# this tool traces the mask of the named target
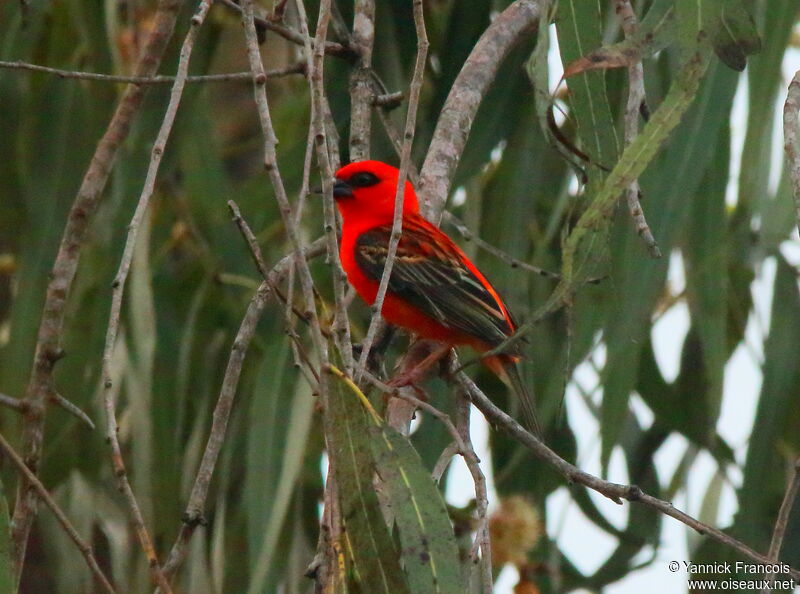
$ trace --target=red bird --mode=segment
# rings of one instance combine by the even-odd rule
[[[485,352],[497,346],[515,331],[517,325],[496,290],[456,244],[445,234],[421,215],[413,186],[406,180],[404,195],[401,235],[381,313],[388,323],[404,328],[424,338],[432,339],[450,346],[469,345],[479,352]],[[349,282],[370,306],[374,303],[387,257],[399,169],[379,161],[367,160],[348,164],[337,172],[333,192],[343,223],[340,257]],[[484,363],[518,394],[527,425],[540,435],[532,397],[520,377],[516,364],[522,354],[511,346],[511,353],[485,358]]]

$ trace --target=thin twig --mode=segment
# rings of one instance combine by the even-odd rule
[[[359,56],[355,66],[350,72],[349,90],[351,101],[350,132],[349,139],[350,158],[352,162],[370,159],[370,143],[373,93],[371,88],[372,82],[370,73],[375,29],[375,5],[374,0],[355,0],[351,45],[358,50]]]
[[[627,485],[609,482],[584,471],[566,461],[494,404],[466,374],[457,371],[458,365],[454,357],[450,366],[450,379],[462,387],[468,395],[471,401],[484,415],[490,423],[502,429],[531,452],[534,456],[552,467],[570,483],[577,483],[597,492],[618,504],[625,500],[642,504],[673,518],[693,529],[702,535],[706,535],[760,564],[770,564],[772,560],[727,534],[690,516],[674,507],[670,502],[659,499],[644,492],[637,485]],[[796,579],[800,579],[800,571],[790,568],[788,573]]]
[[[469,454],[464,456],[475,486],[477,520],[478,524],[471,552],[473,563],[480,563],[481,590],[485,593],[491,593],[493,589],[493,583],[491,553],[491,542],[489,530],[488,495],[485,477],[480,468],[478,459],[471,440],[470,429],[470,407],[468,395],[461,387],[457,385],[456,394],[456,416],[458,428],[466,445],[466,450]]]
[[[67,302],[78,265],[79,256],[108,179],[117,151],[127,137],[133,121],[142,105],[146,87],[129,85],[124,91],[112,117],[93,155],[70,210],[48,284],[36,343],[33,366],[24,399],[28,408],[23,420],[23,456],[27,465],[35,475],[38,471],[44,434],[45,407],[50,395],[54,391],[53,372],[55,364],[65,353],[61,345]],[[182,0],[160,0],[153,24],[136,67],[135,77],[153,77],[156,73],[171,37]],[[18,484],[17,498],[12,521],[12,537],[17,578],[21,573],[31,526],[36,513],[36,495],[27,479]]]
[[[285,229],[294,253],[300,285],[305,302],[306,312],[310,326],[312,343],[321,369],[329,364],[328,345],[322,334],[314,297],[313,281],[307,263],[303,257],[303,249],[298,230],[278,166],[276,152],[277,139],[273,128],[265,86],[265,79],[255,26],[252,0],[242,0],[242,18],[249,61],[254,77],[254,96],[264,139],[264,165],[270,179]],[[329,560],[329,555],[336,554],[333,550],[339,541],[340,514],[336,513],[336,491],[332,486],[331,478],[335,475],[335,460],[330,458],[329,481],[325,491],[325,509],[330,520],[328,538],[319,540],[327,549],[322,556],[326,561],[319,566],[324,570],[332,571],[336,565]],[[319,373],[318,392],[323,411],[323,423],[326,437],[332,433],[327,373]],[[317,30],[317,39],[325,39],[327,23],[330,15],[330,0],[323,0],[320,4],[320,15]],[[267,569],[264,565],[251,577],[255,583]]]
[[[380,107],[386,110],[392,110],[400,106],[405,97],[403,91],[397,91],[397,92],[378,94],[372,96],[371,104],[375,107]]]
[[[0,405],[4,406],[13,410],[17,412],[24,413],[27,408],[27,404],[25,400],[20,399],[12,397],[2,393],[0,393]]]
[[[67,412],[72,415],[85,424],[92,430],[95,430],[95,425],[87,413],[86,413],[76,405],[57,392],[52,392],[50,396],[50,401],[59,406]]]
[[[516,0],[498,15],[480,37],[453,84],[440,114],[420,176],[417,192],[425,215],[430,221],[437,221],[447,199],[451,182],[481,101],[495,77],[501,63],[511,48],[534,28],[539,18],[539,0]]]
[[[0,434],[0,447],[7,456],[36,491],[38,495],[51,510],[65,531],[80,551],[96,581],[102,586],[105,591],[113,593],[117,592],[99,566],[94,556],[92,547],[82,539],[77,531],[44,486],[37,477],[26,465],[19,455],[8,442],[2,434]]]
[[[111,449],[111,458],[118,486],[126,501],[137,536],[149,562],[153,581],[164,593],[171,592],[170,586],[160,567],[155,549],[150,537],[141,511],[129,481],[119,441],[112,376],[112,361],[121,320],[121,312],[126,282],[132,261],[139,229],[148,209],[167,142],[170,136],[182,96],[192,53],[200,28],[214,0],[201,0],[196,13],[191,19],[190,26],[180,51],[176,77],[160,128],[151,152],[151,157],[142,191],[131,221],[128,226],[128,233],[120,265],[112,285],[112,299],[103,357],[103,371],[104,405],[107,417],[107,441]]]
[[[789,173],[792,183],[794,201],[798,228],[800,233],[800,137],[798,137],[798,114],[800,110],[800,69],[795,74],[788,88],[783,114],[784,148],[789,169]]]
[[[323,71],[325,53],[321,51],[327,30],[331,10],[320,10],[313,49],[308,31],[307,17],[303,1],[296,0],[301,31],[306,40],[304,47],[307,63],[312,104],[311,114],[313,133],[313,141],[316,148],[317,161],[320,169],[322,184],[325,235],[328,243],[328,256],[332,269],[335,310],[333,327],[335,340],[347,373],[352,373],[353,365],[352,344],[350,334],[350,327],[345,298],[348,284],[340,261],[336,228],[337,223],[333,195],[333,173],[327,138],[325,120],[326,101],[325,97]]]
[[[275,33],[287,40],[301,46],[304,44],[304,38],[302,34],[290,28],[269,20],[254,16],[253,19],[254,24],[261,28],[266,29]],[[354,49],[339,43],[335,42],[326,41],[324,45],[325,53],[342,58],[348,61],[353,61],[357,55]],[[243,14],[243,2],[241,5],[231,0],[219,0],[225,6]],[[258,46],[258,40],[256,37],[256,43]]]
[[[417,48],[415,65],[409,92],[409,100],[404,133],[394,207],[394,217],[388,247],[387,256],[375,300],[372,307],[372,315],[365,339],[362,343],[362,349],[356,371],[356,382],[360,381],[361,374],[366,368],[370,350],[381,320],[381,313],[402,230],[403,203],[411,158],[411,153],[416,122],[416,117],[423,80],[429,44],[425,26],[422,0],[413,0],[413,13],[417,39]]]
[[[625,146],[629,145],[638,134],[638,124],[642,106],[646,101],[643,67],[641,59],[628,66],[629,90],[624,119],[624,140]],[[625,192],[629,213],[633,220],[637,233],[643,240],[652,258],[661,258],[660,250],[645,217],[640,201],[641,193],[638,180],[634,180]],[[629,0],[616,0],[616,11],[621,20],[621,25],[626,39],[632,39],[638,33],[638,22],[634,11]]]
[[[441,453],[431,473],[431,476],[434,481],[439,482],[445,471],[451,462],[453,457],[459,454],[460,449],[456,441],[451,441]]]
[[[94,423],[88,415],[76,405],[61,395],[57,392],[53,391],[48,397],[48,401],[59,406],[77,418],[91,429],[95,429]],[[4,406],[25,415],[29,408],[28,402],[23,399],[19,399],[0,393],[0,406]]]
[[[140,85],[148,85],[171,84],[175,82],[175,76],[160,75],[156,76],[128,76],[58,69],[40,65],[18,61],[0,61],[0,68],[49,74],[65,79],[74,79],[110,83],[126,83]],[[252,72],[235,72],[204,75],[191,75],[186,78],[185,83],[211,83],[243,81],[247,82],[252,80]],[[306,68],[304,63],[297,63],[286,67],[272,70],[266,72],[267,78],[277,78],[293,74],[304,74]]]
[[[559,274],[551,272],[513,257],[499,248],[492,245],[470,231],[466,224],[446,209],[442,214],[443,221],[452,225],[466,241],[474,241],[477,246],[501,260],[513,268],[519,268],[536,274],[545,278],[557,280],[561,278]]]
[[[778,563],[783,542],[788,524],[791,511],[800,491],[800,457],[793,463],[793,470],[791,478],[787,485],[783,500],[781,504],[774,528],[768,553],[767,555],[773,567]],[[775,577],[775,572],[771,572],[765,575],[765,579],[770,585]],[[763,594],[768,594],[772,591],[772,587],[765,587],[762,591]]]

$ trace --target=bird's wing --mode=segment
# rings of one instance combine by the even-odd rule
[[[420,217],[405,218],[387,290],[406,301],[448,328],[463,332],[492,346],[497,345],[514,332],[515,324],[494,289],[480,274],[467,264],[467,257],[444,233]],[[367,277],[379,283],[386,262],[391,231],[391,225],[373,228],[361,234],[355,243],[355,261]]]

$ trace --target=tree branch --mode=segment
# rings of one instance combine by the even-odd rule
[[[6,440],[4,436],[0,433],[0,447],[18,470],[32,486],[38,495],[51,510],[65,531],[80,551],[97,582],[106,591],[112,593],[117,592],[99,566],[94,556],[92,547],[82,539],[77,531],[44,486],[37,477],[26,465],[19,455]]]
[[[261,28],[274,32],[286,40],[301,46],[305,43],[304,36],[300,33],[294,30],[267,19],[253,16],[253,20],[254,24]],[[336,42],[325,41],[324,46],[326,53],[352,62],[358,56],[354,49]],[[225,6],[243,14],[244,3],[240,4],[232,0],[219,0]],[[258,40],[256,37],[256,46],[258,46]]]
[[[360,381],[361,373],[365,370],[371,348],[381,320],[381,313],[402,230],[402,219],[405,188],[411,161],[411,152],[421,89],[423,81],[429,43],[425,26],[422,0],[413,0],[414,21],[417,37],[417,50],[414,71],[409,91],[409,100],[404,133],[394,207],[394,214],[386,261],[372,308],[372,315],[366,337],[362,344],[362,349],[355,375],[356,382]]]
[[[774,528],[768,553],[767,555],[771,564],[775,564],[779,562],[779,557],[789,520],[790,515],[795,501],[800,491],[800,458],[794,461],[792,475],[788,483],[779,511]],[[770,584],[775,576],[775,572],[771,572],[765,575],[765,580]],[[772,591],[772,587],[767,587],[762,590],[762,594],[768,594]]]
[[[562,458],[508,415],[495,405],[491,401],[465,373],[459,372],[457,360],[453,358],[450,367],[450,379],[465,390],[473,404],[481,411],[490,423],[501,428],[517,441],[524,446],[537,458],[554,468],[570,483],[577,483],[598,492],[618,504],[625,500],[638,503],[654,509],[681,522],[701,534],[712,538],[760,564],[768,564],[772,563],[768,556],[762,555],[745,544],[718,529],[704,523],[675,508],[670,502],[659,499],[645,493],[637,485],[627,485],[609,482],[577,468]],[[790,575],[796,579],[800,579],[800,571],[790,568]]]
[[[103,377],[104,405],[107,417],[107,441],[111,449],[111,459],[119,489],[125,498],[137,536],[149,562],[153,581],[165,593],[170,592],[170,586],[160,567],[155,549],[148,532],[142,513],[127,477],[127,473],[118,436],[118,427],[115,412],[116,405],[111,371],[113,355],[116,347],[118,333],[121,322],[121,312],[126,282],[132,261],[139,229],[150,204],[163,155],[180,105],[193,49],[201,26],[211,6],[212,0],[201,0],[196,14],[192,17],[189,30],[181,47],[176,78],[165,114],[151,152],[151,157],[142,191],[128,229],[128,233],[120,265],[112,286],[112,299],[103,357]]]
[[[347,373],[352,373],[353,359],[350,325],[345,298],[347,282],[341,263],[338,248],[337,223],[333,195],[333,184],[334,172],[332,168],[325,122],[325,116],[327,105],[324,88],[324,52],[320,50],[324,45],[324,41],[330,16],[330,10],[323,11],[321,5],[313,48],[309,37],[307,17],[303,1],[296,0],[300,21],[301,30],[306,40],[304,47],[306,56],[312,102],[311,114],[313,143],[316,149],[317,160],[321,174],[323,206],[328,255],[332,269],[335,310],[333,327],[335,340]]]
[[[800,140],[798,128],[798,112],[800,112],[800,71],[797,70],[788,88],[783,114],[784,148],[792,184],[797,224],[800,233]]]
[[[358,50],[359,56],[355,66],[351,71],[349,85],[351,101],[350,133],[349,138],[350,158],[352,162],[370,159],[370,143],[372,111],[371,107],[373,98],[371,75],[372,52],[374,43],[375,23],[375,5],[374,0],[355,0],[354,5],[353,31],[351,39],[351,45]]]
[[[516,0],[495,18],[479,39],[454,82],[440,114],[428,152],[420,174],[420,180],[417,190],[425,216],[430,220],[437,221],[447,199],[451,182],[457,167],[480,103],[495,77],[500,64],[513,46],[532,30],[539,18],[539,0]]]
[[[0,68],[49,74],[65,79],[74,79],[110,83],[126,83],[138,85],[150,85],[171,84],[175,82],[176,77],[163,75],[153,76],[126,76],[58,69],[40,65],[18,61],[0,61]],[[210,83],[244,81],[252,81],[252,72],[235,72],[204,75],[197,75],[187,76],[184,83]],[[267,78],[276,78],[294,74],[305,74],[305,66],[302,62],[266,72]]]
[[[646,101],[643,67],[641,58],[628,67],[629,90],[624,119],[624,140],[625,146],[629,145],[638,133],[638,124],[642,106]],[[645,217],[640,201],[641,193],[638,180],[634,180],[625,192],[629,213],[633,220],[637,233],[643,240],[652,258],[661,258],[660,250]],[[634,11],[629,0],[616,0],[616,11],[621,20],[621,24],[626,39],[633,39],[638,31],[638,22]]]
[[[130,85],[124,91],[110,122],[96,149],[71,208],[50,276],[37,338],[33,365],[24,400],[28,409],[23,419],[23,454],[25,462],[34,475],[38,473],[43,440],[46,403],[53,392],[53,367],[64,354],[61,344],[67,301],[77,268],[80,252],[86,239],[87,232],[106,185],[117,150],[127,137],[133,120],[140,109],[145,92],[145,87]],[[153,24],[135,71],[136,77],[152,77],[157,71],[173,31],[182,0],[160,0]],[[12,536],[16,569],[18,578],[22,570],[30,528],[36,513],[37,497],[28,479],[19,482],[12,524]]]

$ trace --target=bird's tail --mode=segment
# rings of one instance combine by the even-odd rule
[[[490,366],[497,374],[511,389],[515,394],[519,402],[522,411],[524,423],[528,429],[534,433],[541,440],[543,435],[537,419],[535,402],[534,397],[532,392],[522,379],[518,368],[514,360],[510,357],[499,356],[490,361]]]

